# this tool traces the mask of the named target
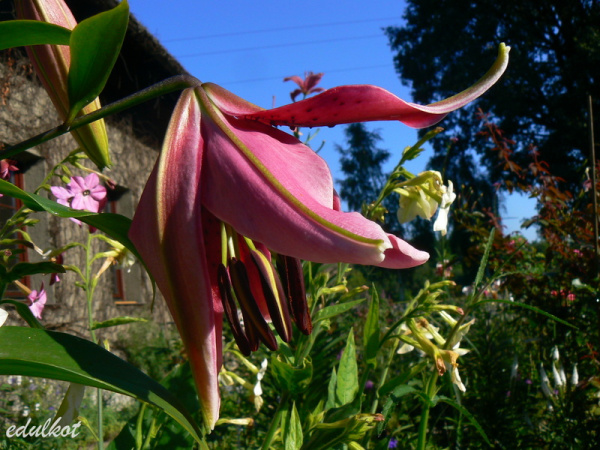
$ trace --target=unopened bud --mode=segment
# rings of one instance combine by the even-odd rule
[[[26,48],[34,69],[50,97],[62,120],[66,120],[70,107],[68,93],[68,76],[71,59],[70,46],[46,45],[38,45]],[[73,15],[63,0],[21,0],[16,2],[17,16],[21,19],[37,20],[61,26],[72,30],[77,24]],[[99,120],[71,131],[72,135],[89,158],[101,169],[111,165],[105,124],[103,120]],[[88,114],[101,108],[100,103],[97,99],[83,108],[81,114]]]

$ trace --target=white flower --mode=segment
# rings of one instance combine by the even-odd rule
[[[2,326],[5,322],[8,316],[8,313],[4,310],[0,308],[0,326]]]
[[[448,181],[448,187],[442,186],[443,193],[438,214],[433,226],[433,231],[440,231],[444,237],[447,233],[448,219],[448,215],[450,206],[456,198],[456,195],[453,191],[453,183],[450,181]]]
[[[511,367],[511,373],[510,378],[511,380],[517,378],[518,372],[518,368],[519,366],[518,361],[518,357],[515,355],[512,366]]]
[[[466,388],[462,382],[462,381],[459,374],[458,367],[456,366],[451,366],[451,381],[457,386],[460,391],[465,392],[466,392]],[[446,366],[450,369],[449,365],[447,363]]]
[[[401,187],[396,188],[395,191],[400,195],[399,204],[399,209],[397,213],[398,219],[402,224],[410,221],[419,216],[426,220],[430,220],[437,208],[443,192],[443,188],[441,174],[436,171],[426,171],[403,183]]]
[[[563,380],[563,378],[559,372],[559,371],[556,366],[556,364],[552,364],[552,370],[556,388],[560,388],[564,385]],[[564,372],[563,370],[563,374],[564,376]]]
[[[544,394],[547,398],[552,398],[554,394],[551,389],[550,386],[550,382],[545,370],[542,364],[540,364],[539,370],[541,382],[541,388]]]
[[[577,364],[576,363],[573,367],[573,370],[571,380],[571,385],[575,387],[578,383],[579,381],[579,377],[577,368]]]

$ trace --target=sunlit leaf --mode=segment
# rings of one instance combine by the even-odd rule
[[[67,123],[71,122],[83,107],[90,103],[102,92],[114,65],[119,55],[128,25],[129,15],[129,8],[127,0],[123,0],[118,6],[110,10],[93,16],[81,22],[73,29],[70,40],[71,60],[68,81],[69,100],[71,109],[67,118]]]
[[[371,368],[375,368],[377,365],[377,355],[379,348],[380,329],[379,326],[379,297],[376,289],[374,288],[370,290],[373,293],[370,304],[366,322],[365,322],[363,338],[364,346],[364,353],[366,362]]]
[[[139,258],[137,251],[127,235],[132,220],[121,215],[109,213],[93,213],[88,211],[76,210],[66,207],[44,197],[24,191],[9,182],[0,179],[0,193],[6,195],[19,199],[23,202],[25,206],[35,211],[46,211],[54,215],[65,218],[76,218],[102,231],[122,244],[135,255]]]
[[[71,33],[71,30],[49,23],[33,20],[14,20],[0,22],[0,50],[17,47],[46,44],[55,45],[69,45]]]
[[[344,405],[353,401],[359,389],[358,376],[358,371],[356,357],[356,353],[353,330],[351,329],[349,333],[347,343],[341,357],[337,374],[336,397],[337,400],[340,405]]]
[[[89,341],[68,334],[23,327],[1,327],[0,332],[0,375],[9,375],[33,376],[61,380],[108,390],[130,396],[159,408],[179,422],[198,442],[202,442],[201,431],[181,404],[169,391],[133,366],[97,345]]]

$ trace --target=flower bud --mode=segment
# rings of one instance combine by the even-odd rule
[[[37,75],[50,97],[62,120],[65,120],[69,112],[68,83],[68,76],[71,59],[70,48],[66,46],[50,45],[38,45],[25,48],[28,54]],[[16,2],[17,10],[17,15],[20,19],[37,20],[61,26],[72,30],[77,24],[76,20],[63,0],[21,0]],[[104,120],[99,120],[70,132],[85,153],[100,169],[111,165],[108,146],[108,139]],[[100,103],[97,99],[82,109],[80,115],[88,114],[100,108]]]

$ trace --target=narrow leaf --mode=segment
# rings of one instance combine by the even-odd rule
[[[20,317],[26,321],[28,325],[32,328],[40,329],[44,329],[43,325],[41,324],[33,314],[28,306],[24,303],[18,300],[10,299],[0,299],[0,304],[9,304],[15,307],[16,310]]]
[[[286,420],[285,427],[283,431],[284,439],[284,445],[285,449],[294,450],[299,450],[302,446],[303,440],[303,436],[301,422],[294,402],[293,401],[291,410],[289,412],[288,420]]]
[[[92,101],[102,92],[114,65],[119,55],[128,25],[129,13],[129,6],[127,0],[123,0],[117,7],[91,17],[81,22],[73,29],[70,40],[71,60],[68,81],[69,100],[71,109],[67,118],[67,124],[74,119],[81,109]]]
[[[201,432],[189,414],[175,397],[161,385],[131,365],[92,342],[68,334],[21,327],[1,327],[0,332],[0,375],[16,375],[42,377],[66,381],[108,390],[127,395],[160,408],[182,425],[198,442],[202,442]]]
[[[379,326],[379,297],[377,291],[373,285],[371,292],[373,293],[370,304],[366,322],[364,328],[363,340],[364,344],[364,351],[366,363],[372,368],[376,368],[377,364],[377,355],[379,348],[380,331]]]
[[[483,278],[484,273],[486,268],[489,256],[493,243],[495,232],[495,228],[492,228],[489,235],[484,252],[484,254],[481,260],[476,277],[474,283],[474,291],[476,291],[478,286]]]
[[[337,383],[337,374],[334,366],[332,371],[328,385],[328,394],[327,401],[325,405],[326,410],[336,407],[341,406],[337,403],[335,395]]]
[[[94,213],[87,211],[71,209],[58,203],[33,193],[29,193],[4,180],[0,180],[0,193],[19,199],[29,208],[35,211],[46,211],[54,215],[65,218],[76,218],[102,231],[125,246],[130,251],[141,261],[141,258],[132,242],[129,240],[128,233],[131,222],[131,219],[118,214],[108,213]]]
[[[16,47],[47,44],[52,45],[69,45],[71,30],[52,24],[35,20],[13,20],[0,22],[0,50]]]
[[[47,261],[43,262],[33,263],[26,263],[24,262],[16,264],[7,274],[2,277],[4,282],[11,282],[22,278],[28,275],[41,274],[62,273],[66,272],[62,265]]]
[[[492,445],[482,427],[475,418],[465,407],[458,403],[454,400],[444,396],[440,396],[437,400],[448,404],[456,409],[467,418],[476,429],[490,447]]]
[[[336,399],[340,405],[344,405],[353,401],[359,389],[358,372],[356,357],[356,353],[354,340],[353,329],[351,329],[349,333],[347,343],[340,360],[337,376],[336,395]]]
[[[365,299],[362,299],[329,306],[328,306],[318,311],[315,317],[314,321],[315,323],[321,320],[327,319],[336,316],[345,312],[353,308],[359,304],[365,301]]]
[[[577,330],[577,327],[555,316],[536,307],[520,302],[508,300],[500,299],[485,299],[487,300],[482,300],[474,304],[473,308],[486,303],[504,303],[513,306],[517,306],[526,309],[530,310],[537,313],[545,316],[555,321],[572,328]]]
[[[147,319],[136,317],[123,316],[121,317],[113,318],[102,322],[98,322],[94,321],[91,329],[96,330],[96,329],[112,327],[114,326],[127,324],[135,322],[147,322]]]

